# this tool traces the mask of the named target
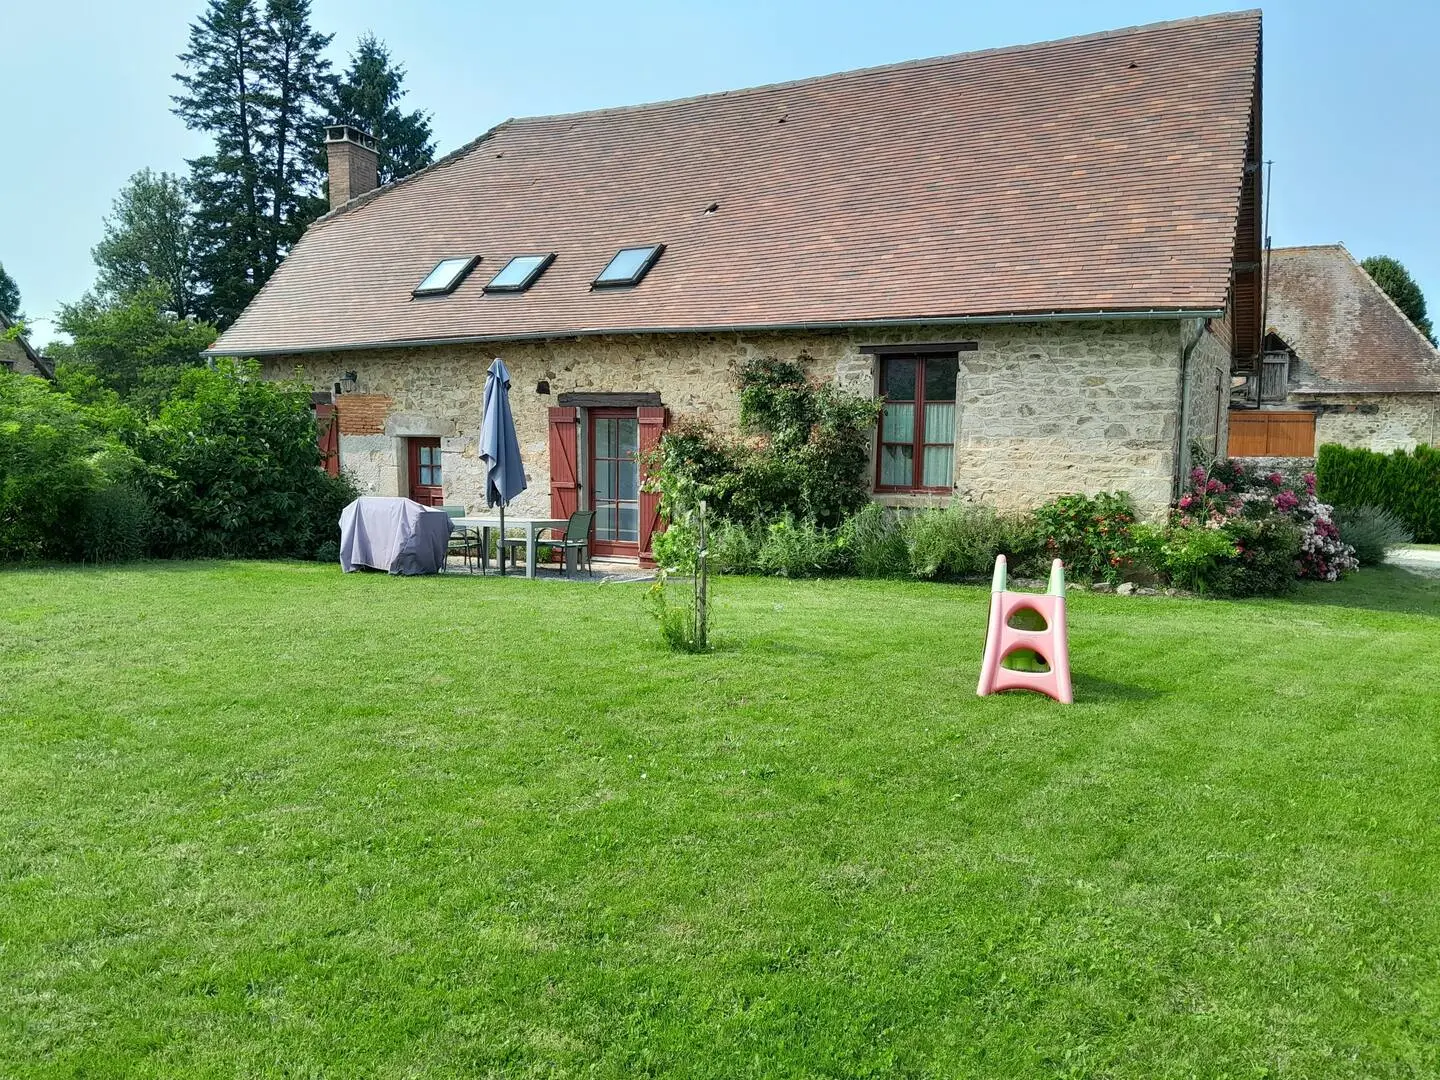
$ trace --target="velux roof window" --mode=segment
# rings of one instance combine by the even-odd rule
[[[463,257],[442,259],[434,268],[412,291],[412,296],[418,297],[425,296],[445,295],[455,290],[479,260],[480,256]]]
[[[513,257],[490,281],[485,287],[485,292],[520,292],[528,289],[555,258],[554,252],[540,255],[525,255]]]
[[[622,248],[610,261],[592,283],[592,287],[614,287],[635,285],[642,279],[664,251],[664,244]]]

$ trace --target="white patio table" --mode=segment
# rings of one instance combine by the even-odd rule
[[[518,516],[507,513],[504,520],[504,526],[507,532],[523,530],[526,540],[526,561],[525,576],[531,578],[535,576],[538,533],[548,528],[564,530],[568,520],[543,517]],[[478,534],[482,572],[489,572],[488,555],[491,529],[499,530],[501,523],[500,515],[487,515],[453,518],[453,524],[458,528],[475,530]],[[573,549],[566,551],[567,563],[575,557]],[[499,551],[500,558],[503,558],[503,544]]]

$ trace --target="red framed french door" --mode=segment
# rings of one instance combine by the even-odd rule
[[[595,513],[592,550],[599,555],[636,556],[640,550],[640,467],[639,456],[640,426],[637,408],[594,408],[589,411],[587,459],[591,507]]]
[[[409,483],[409,499],[427,506],[442,506],[444,501],[443,492],[442,454],[439,438],[408,438],[407,442]]]

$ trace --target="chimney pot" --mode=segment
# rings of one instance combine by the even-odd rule
[[[328,183],[330,207],[336,209],[378,187],[378,144],[370,134],[359,128],[349,125],[328,125],[326,129],[325,138],[328,163]]]

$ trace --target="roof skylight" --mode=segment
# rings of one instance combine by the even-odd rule
[[[665,249],[663,244],[622,248],[610,261],[592,283],[592,287],[614,287],[635,285],[643,278]]]
[[[423,296],[444,295],[450,293],[463,281],[475,264],[480,261],[480,256],[442,259],[432,270],[412,291],[412,296]]]
[[[528,289],[555,258],[554,252],[538,255],[525,255],[513,257],[485,286],[485,292],[520,292]]]

